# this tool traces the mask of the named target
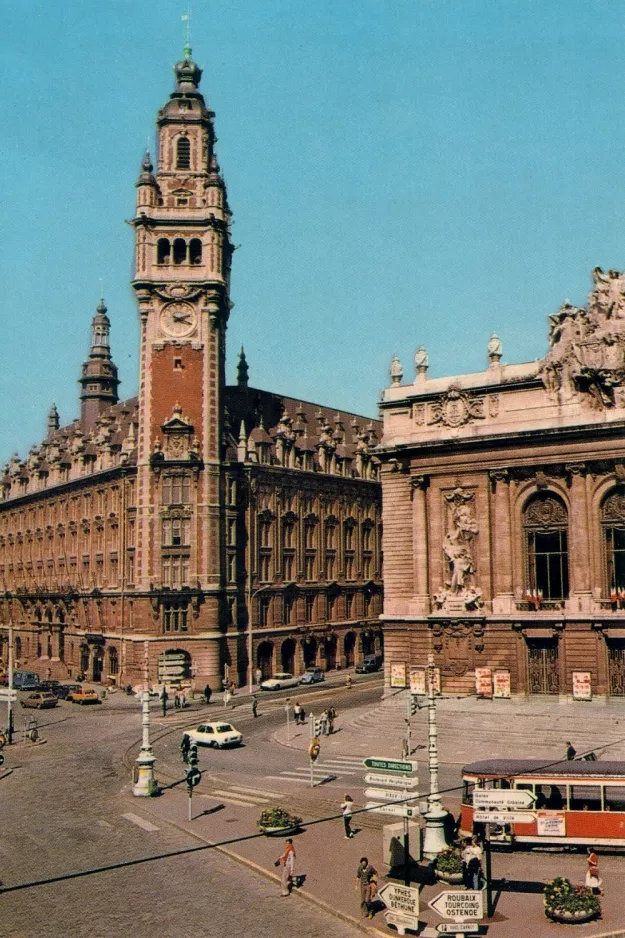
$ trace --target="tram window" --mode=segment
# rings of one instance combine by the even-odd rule
[[[561,810],[565,808],[567,804],[567,785],[542,784],[536,787],[536,792],[537,798],[536,807],[551,810]]]
[[[571,788],[571,798],[570,809],[574,811],[581,811],[585,810],[592,811],[601,811],[601,787],[597,785],[573,785]]]
[[[611,786],[606,785],[604,790],[605,792],[605,810],[625,812],[625,786]]]
[[[463,804],[471,805],[473,801],[473,792],[475,788],[475,782],[470,782],[465,780],[463,788]]]

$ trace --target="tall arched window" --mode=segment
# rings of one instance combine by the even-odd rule
[[[176,146],[176,169],[189,169],[191,165],[191,147],[190,140],[186,137],[179,137]]]
[[[170,262],[171,248],[169,239],[165,238],[160,238],[157,243],[157,264],[167,264]]]
[[[173,243],[173,261],[175,265],[178,265],[186,263],[187,255],[187,245],[185,240],[181,238],[176,238]]]
[[[202,260],[202,241],[196,237],[190,240],[189,249],[189,259],[191,264],[199,265]]]
[[[604,541],[608,592],[625,589],[625,492],[613,492],[603,502],[601,514],[601,521]]]
[[[524,512],[523,521],[525,536],[528,589],[535,593],[540,593],[545,600],[561,600],[567,598],[569,593],[568,558],[568,517],[566,507],[556,495],[546,493],[535,496],[527,505]]]

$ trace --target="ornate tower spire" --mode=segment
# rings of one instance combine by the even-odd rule
[[[239,357],[239,361],[237,365],[237,385],[244,388],[248,388],[248,380],[249,368],[243,346],[242,345]]]
[[[53,403],[47,415],[47,435],[49,436],[59,429],[60,421],[58,411],[55,403]]]
[[[91,345],[89,357],[83,364],[81,377],[79,381],[81,388],[81,425],[84,432],[88,432],[94,425],[98,417],[109,407],[118,401],[117,389],[119,384],[117,368],[111,357],[109,340],[110,332],[110,321],[102,298],[92,321],[91,332]]]

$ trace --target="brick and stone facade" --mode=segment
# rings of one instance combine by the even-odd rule
[[[429,379],[427,351],[420,347],[415,356],[416,374],[413,384],[402,383],[403,368],[396,358],[391,365],[391,383],[381,404],[384,430],[381,448],[384,528],[385,588],[383,623],[388,681],[394,662],[396,675],[424,665],[430,652],[441,670],[442,689],[454,693],[474,693],[477,668],[509,676],[511,693],[572,695],[574,680],[580,688],[589,674],[592,695],[625,695],[625,277],[618,272],[595,269],[587,307],[578,308],[566,303],[550,320],[549,349],[544,358],[525,364],[502,365],[501,341],[493,334],[487,348],[487,366],[484,372]]]
[[[249,387],[246,355],[240,351],[237,385],[225,385],[226,327],[230,313],[231,212],[215,152],[214,116],[199,90],[201,74],[188,49],[175,68],[176,88],[158,115],[158,160],[145,153],[136,189],[134,288],[140,317],[139,394],[135,399],[119,402],[117,370],[109,350],[110,321],[102,301],[93,317],[91,349],[81,373],[80,418],[62,428],[54,406],[48,416],[46,438],[23,459],[16,453],[0,476],[0,630],[6,663],[8,626],[12,624],[17,663],[46,677],[65,679],[78,675],[125,684],[141,681],[146,641],[152,678],[217,685],[225,675],[240,684],[257,671],[292,670],[297,674],[312,663],[328,668],[351,665],[369,651],[381,651],[381,496],[375,448],[381,427],[375,421]]]

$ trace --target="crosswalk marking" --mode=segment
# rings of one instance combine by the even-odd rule
[[[262,790],[242,786],[230,785],[230,790],[234,791],[256,795],[264,798],[264,796],[275,797],[280,797],[282,793],[271,791],[266,789]]]
[[[130,812],[122,814],[123,818],[149,832],[155,832],[159,830],[157,826],[133,813]]]
[[[270,803],[271,799],[257,795],[254,797],[231,790],[222,790],[215,789],[210,793],[213,795],[218,795],[235,802],[238,799],[237,803],[244,805],[254,805],[258,803]]]

